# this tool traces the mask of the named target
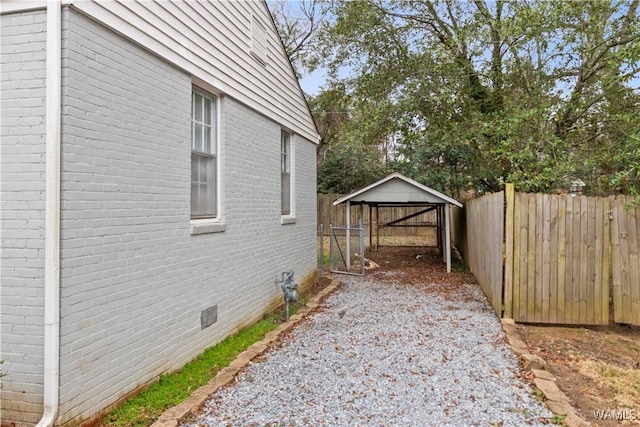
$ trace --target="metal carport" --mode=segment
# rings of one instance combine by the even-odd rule
[[[396,172],[376,182],[334,201],[333,206],[346,202],[347,228],[351,228],[350,205],[368,205],[370,209],[382,207],[397,207],[404,206],[423,207],[424,209],[411,215],[394,221],[382,226],[395,226],[402,221],[432,210],[437,210],[437,228],[438,244],[443,253],[443,260],[447,266],[447,271],[451,272],[451,248],[450,237],[451,223],[450,206],[453,205],[462,208],[462,204],[456,200],[401,174]],[[371,237],[373,220],[369,222]],[[381,226],[376,222],[377,231]]]

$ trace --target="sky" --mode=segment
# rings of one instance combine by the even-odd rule
[[[303,77],[299,80],[302,90],[306,93],[310,95],[316,95],[319,93],[326,81],[326,71],[323,69],[318,69],[313,72]]]

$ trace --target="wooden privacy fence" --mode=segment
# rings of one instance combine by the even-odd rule
[[[513,185],[508,185],[506,191],[470,201],[465,205],[467,225],[468,263],[497,313],[521,322],[597,325],[609,323],[610,291],[613,297],[614,322],[640,325],[640,208],[629,208],[631,199],[623,197],[602,198],[581,196],[513,193]]]
[[[467,237],[468,246],[467,263],[477,279],[489,301],[498,314],[502,309],[503,299],[502,291],[503,273],[502,247],[504,239],[504,193],[500,192],[468,201],[465,207],[466,215]]]
[[[318,210],[318,224],[324,224],[325,235],[328,235],[329,223],[335,227],[346,227],[345,218],[346,204],[341,204],[333,207],[333,202],[343,195],[338,194],[317,194]],[[435,210],[416,217],[408,219],[403,223],[408,226],[400,227],[393,227],[380,229],[380,235],[389,236],[430,236],[434,233],[432,229],[425,227],[411,227],[412,224],[418,225],[429,224],[435,225],[437,220]],[[380,207],[378,220],[382,225],[399,219],[415,213],[424,208],[414,207],[398,207],[390,208]],[[361,220],[363,224],[367,224],[371,221],[369,209],[365,207],[362,212],[362,219],[360,216],[360,206],[351,206],[351,216],[352,224],[358,224]]]

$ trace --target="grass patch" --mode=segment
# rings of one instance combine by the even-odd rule
[[[101,426],[125,427],[142,427],[150,425],[155,422],[163,411],[184,401],[198,388],[205,384],[221,370],[229,365],[236,357],[240,353],[254,343],[263,339],[266,334],[274,329],[285,320],[284,309],[278,309],[257,323],[242,330],[206,350],[176,373],[164,375],[139,394],[127,400],[120,406],[112,411],[101,420]],[[302,295],[298,303],[290,305],[290,315],[294,314],[307,303],[308,295]]]
[[[640,400],[640,371],[636,369],[627,368],[616,366],[600,360],[596,361],[587,360],[579,362],[578,368],[581,373],[592,379],[600,386],[606,387],[613,392],[615,403],[623,407],[634,408]]]

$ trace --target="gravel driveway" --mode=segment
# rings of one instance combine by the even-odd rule
[[[545,406],[536,401],[529,386],[520,379],[517,360],[506,343],[498,320],[477,285],[403,284],[403,272],[378,272],[365,277],[343,276],[341,289],[326,300],[325,307],[300,324],[284,341],[279,348],[273,348],[241,374],[237,383],[213,394],[205,407],[205,413],[188,425],[193,426],[443,426],[517,426],[544,425],[544,419],[552,416]]]

